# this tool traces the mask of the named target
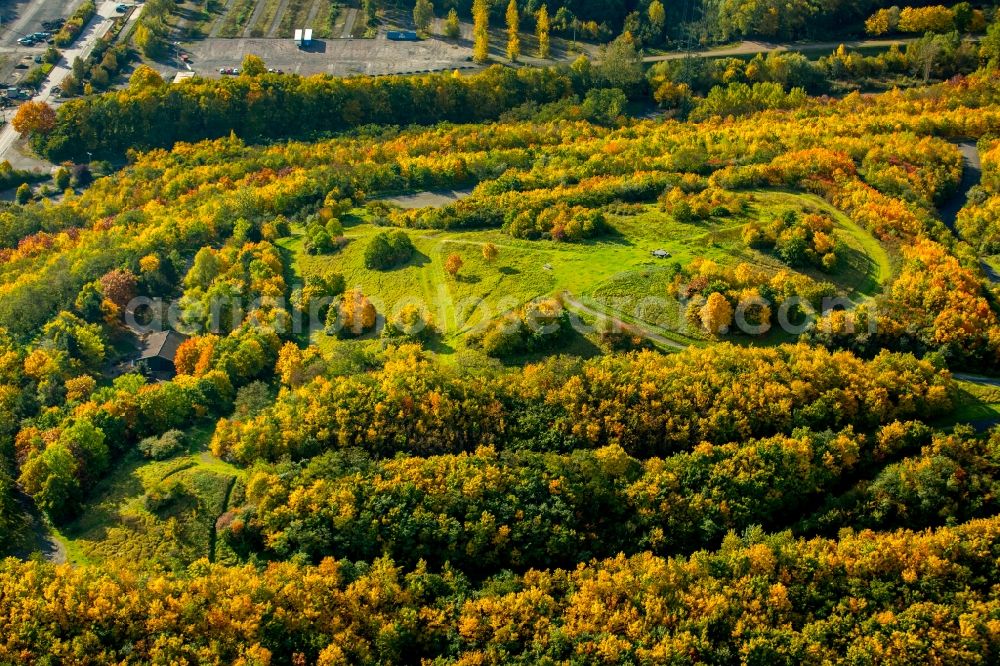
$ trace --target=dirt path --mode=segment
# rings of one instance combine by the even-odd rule
[[[275,15],[271,26],[266,35],[269,38],[275,38],[279,36],[278,32],[281,26],[281,22],[285,13],[288,10],[289,0],[281,0],[281,1]]]
[[[341,38],[346,39],[351,38],[353,31],[354,25],[358,17],[359,10],[355,8],[345,8],[342,9],[345,11],[345,22],[341,37]]]
[[[313,25],[321,8],[321,2],[330,2],[330,0],[314,0],[307,17],[306,21],[306,25],[315,29],[317,28]]]
[[[942,220],[952,232],[958,235],[955,226],[959,212],[968,204],[968,191],[981,182],[982,172],[981,160],[976,143],[969,141],[958,142],[957,145],[963,157],[963,172],[961,181],[956,191],[944,204],[939,207],[939,214]],[[1000,276],[986,261],[981,261],[980,265],[988,280],[993,283],[1000,283]]]
[[[404,209],[419,209],[429,207],[440,208],[468,197],[472,194],[473,189],[461,189],[457,190],[441,190],[427,191],[410,194],[384,198],[383,200],[399,206]]]
[[[585,314],[600,320],[611,320],[617,322],[625,330],[631,333],[639,335],[661,346],[679,350],[687,349],[687,345],[681,343],[666,337],[656,331],[652,325],[642,322],[628,322],[617,316],[605,313],[587,305],[576,299],[569,292],[565,291],[561,295],[563,302],[570,310]]]
[[[952,373],[952,377],[957,380],[966,381],[982,385],[994,387],[1000,387],[1000,378],[990,377],[980,375],[964,373]]]
[[[25,543],[19,544],[12,554],[23,559],[39,551],[46,561],[59,564],[67,562],[67,553],[65,547],[59,539],[53,535],[41,513],[31,498],[19,490],[15,490],[15,500],[21,508],[26,521],[25,530]]]
[[[247,38],[251,38],[251,32],[259,20],[267,4],[266,2],[257,2],[253,12],[244,29],[242,37]]]
[[[222,9],[221,13],[215,20],[209,33],[209,38],[217,38],[224,24],[226,17],[232,9],[236,0],[227,0],[225,5]]]
[[[903,45],[916,40],[913,38],[902,38],[898,39],[883,39],[853,40],[833,42],[773,43],[751,41],[745,41],[735,46],[723,48],[680,52],[654,56],[648,56],[643,59],[645,63],[652,63],[680,59],[687,57],[709,58],[751,55],[762,53],[793,51],[807,51],[834,50],[842,44],[846,47],[851,49],[889,47],[895,44]]]

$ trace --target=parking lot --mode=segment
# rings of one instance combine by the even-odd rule
[[[393,42],[381,35],[375,39],[337,39],[315,40],[311,46],[301,49],[290,39],[209,39],[183,44],[182,48],[189,54],[192,69],[201,76],[219,76],[219,68],[239,66],[245,54],[254,54],[262,57],[270,68],[279,69],[287,73],[310,74],[322,73],[341,76],[398,74],[474,67],[469,58],[471,51],[467,46],[436,39],[430,39],[418,42]],[[175,62],[176,69],[184,69],[183,63]]]
[[[44,52],[44,43],[31,46],[20,45],[17,41],[30,34],[43,30],[43,22],[64,18],[84,0],[73,0],[69,2],[58,0],[15,0],[0,3],[0,17],[2,21],[0,28],[0,84],[15,86],[34,64],[33,57]]]
[[[85,0],[14,0],[0,3],[0,13],[3,17],[3,26],[0,30],[0,47],[18,47],[17,40],[29,34],[42,30],[42,23],[70,16]]]

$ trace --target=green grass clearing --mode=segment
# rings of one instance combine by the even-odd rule
[[[964,380],[957,380],[958,394],[955,400],[955,406],[951,414],[940,423],[944,425],[954,425],[962,423],[971,423],[975,425],[989,425],[993,423],[1000,423],[1000,387]]]
[[[683,345],[708,342],[700,331],[686,329],[681,304],[670,291],[671,263],[686,265],[700,256],[730,267],[744,261],[773,272],[787,269],[778,259],[744,246],[739,235],[744,224],[753,219],[771,219],[792,208],[799,212],[824,211],[837,220],[836,232],[849,250],[844,267],[833,275],[811,270],[803,271],[818,280],[831,281],[850,298],[861,299],[876,295],[892,274],[891,255],[870,235],[818,197],[779,192],[758,191],[748,214],[696,223],[680,223],[651,204],[635,215],[608,215],[613,234],[580,243],[517,240],[499,230],[461,231],[407,230],[418,252],[406,266],[382,272],[364,268],[364,251],[371,237],[384,230],[365,221],[347,227],[347,246],[333,255],[311,256],[304,253],[301,236],[295,235],[279,243],[293,257],[298,278],[333,272],[344,274],[348,289],[359,289],[371,299],[380,314],[388,317],[410,303],[426,308],[442,333],[440,350],[447,353],[466,349],[465,336],[489,320],[534,299],[566,293],[601,312],[618,316]],[[444,260],[455,252],[465,263],[456,279],[444,271]],[[499,258],[492,264],[482,259],[482,246],[492,242],[499,250]],[[325,348],[337,343],[320,332],[313,341]],[[650,253],[661,247],[673,254],[669,260],[655,259]],[[754,342],[768,344],[782,340],[765,338]]]
[[[200,558],[229,559],[215,543],[215,522],[227,506],[235,482],[242,478],[243,471],[209,455],[205,448],[212,428],[205,426],[187,433],[191,444],[186,453],[164,461],[150,461],[133,451],[96,487],[79,518],[58,530],[58,536],[66,548],[68,561],[77,565],[121,559],[158,563],[168,567],[183,565]],[[146,502],[147,492],[166,481],[178,483],[181,490],[177,498],[162,508],[150,509]]]

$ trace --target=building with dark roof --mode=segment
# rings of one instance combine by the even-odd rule
[[[135,363],[142,363],[153,373],[176,374],[175,359],[178,348],[187,338],[184,334],[171,330],[149,334],[140,341],[138,358]]]

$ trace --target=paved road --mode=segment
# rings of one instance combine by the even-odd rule
[[[32,100],[57,103],[52,92],[53,88],[62,84],[64,80],[71,72],[72,63],[76,57],[87,58],[100,38],[110,30],[116,17],[120,15],[116,10],[119,0],[104,0],[98,7],[98,12],[71,47],[63,51],[63,57],[52,70],[46,82]],[[8,122],[0,132],[0,162],[4,159],[20,136]],[[129,20],[126,30],[141,16],[144,5],[138,5]]]
[[[957,380],[965,381],[982,385],[994,387],[1000,387],[1000,378],[990,377],[979,375],[964,373],[952,373],[952,377]]]
[[[939,208],[939,214],[942,220],[949,228],[953,230],[959,212],[966,204],[969,190],[981,181],[982,167],[976,143],[968,140],[957,144],[963,158],[963,173],[959,186],[953,195],[943,204]]]

